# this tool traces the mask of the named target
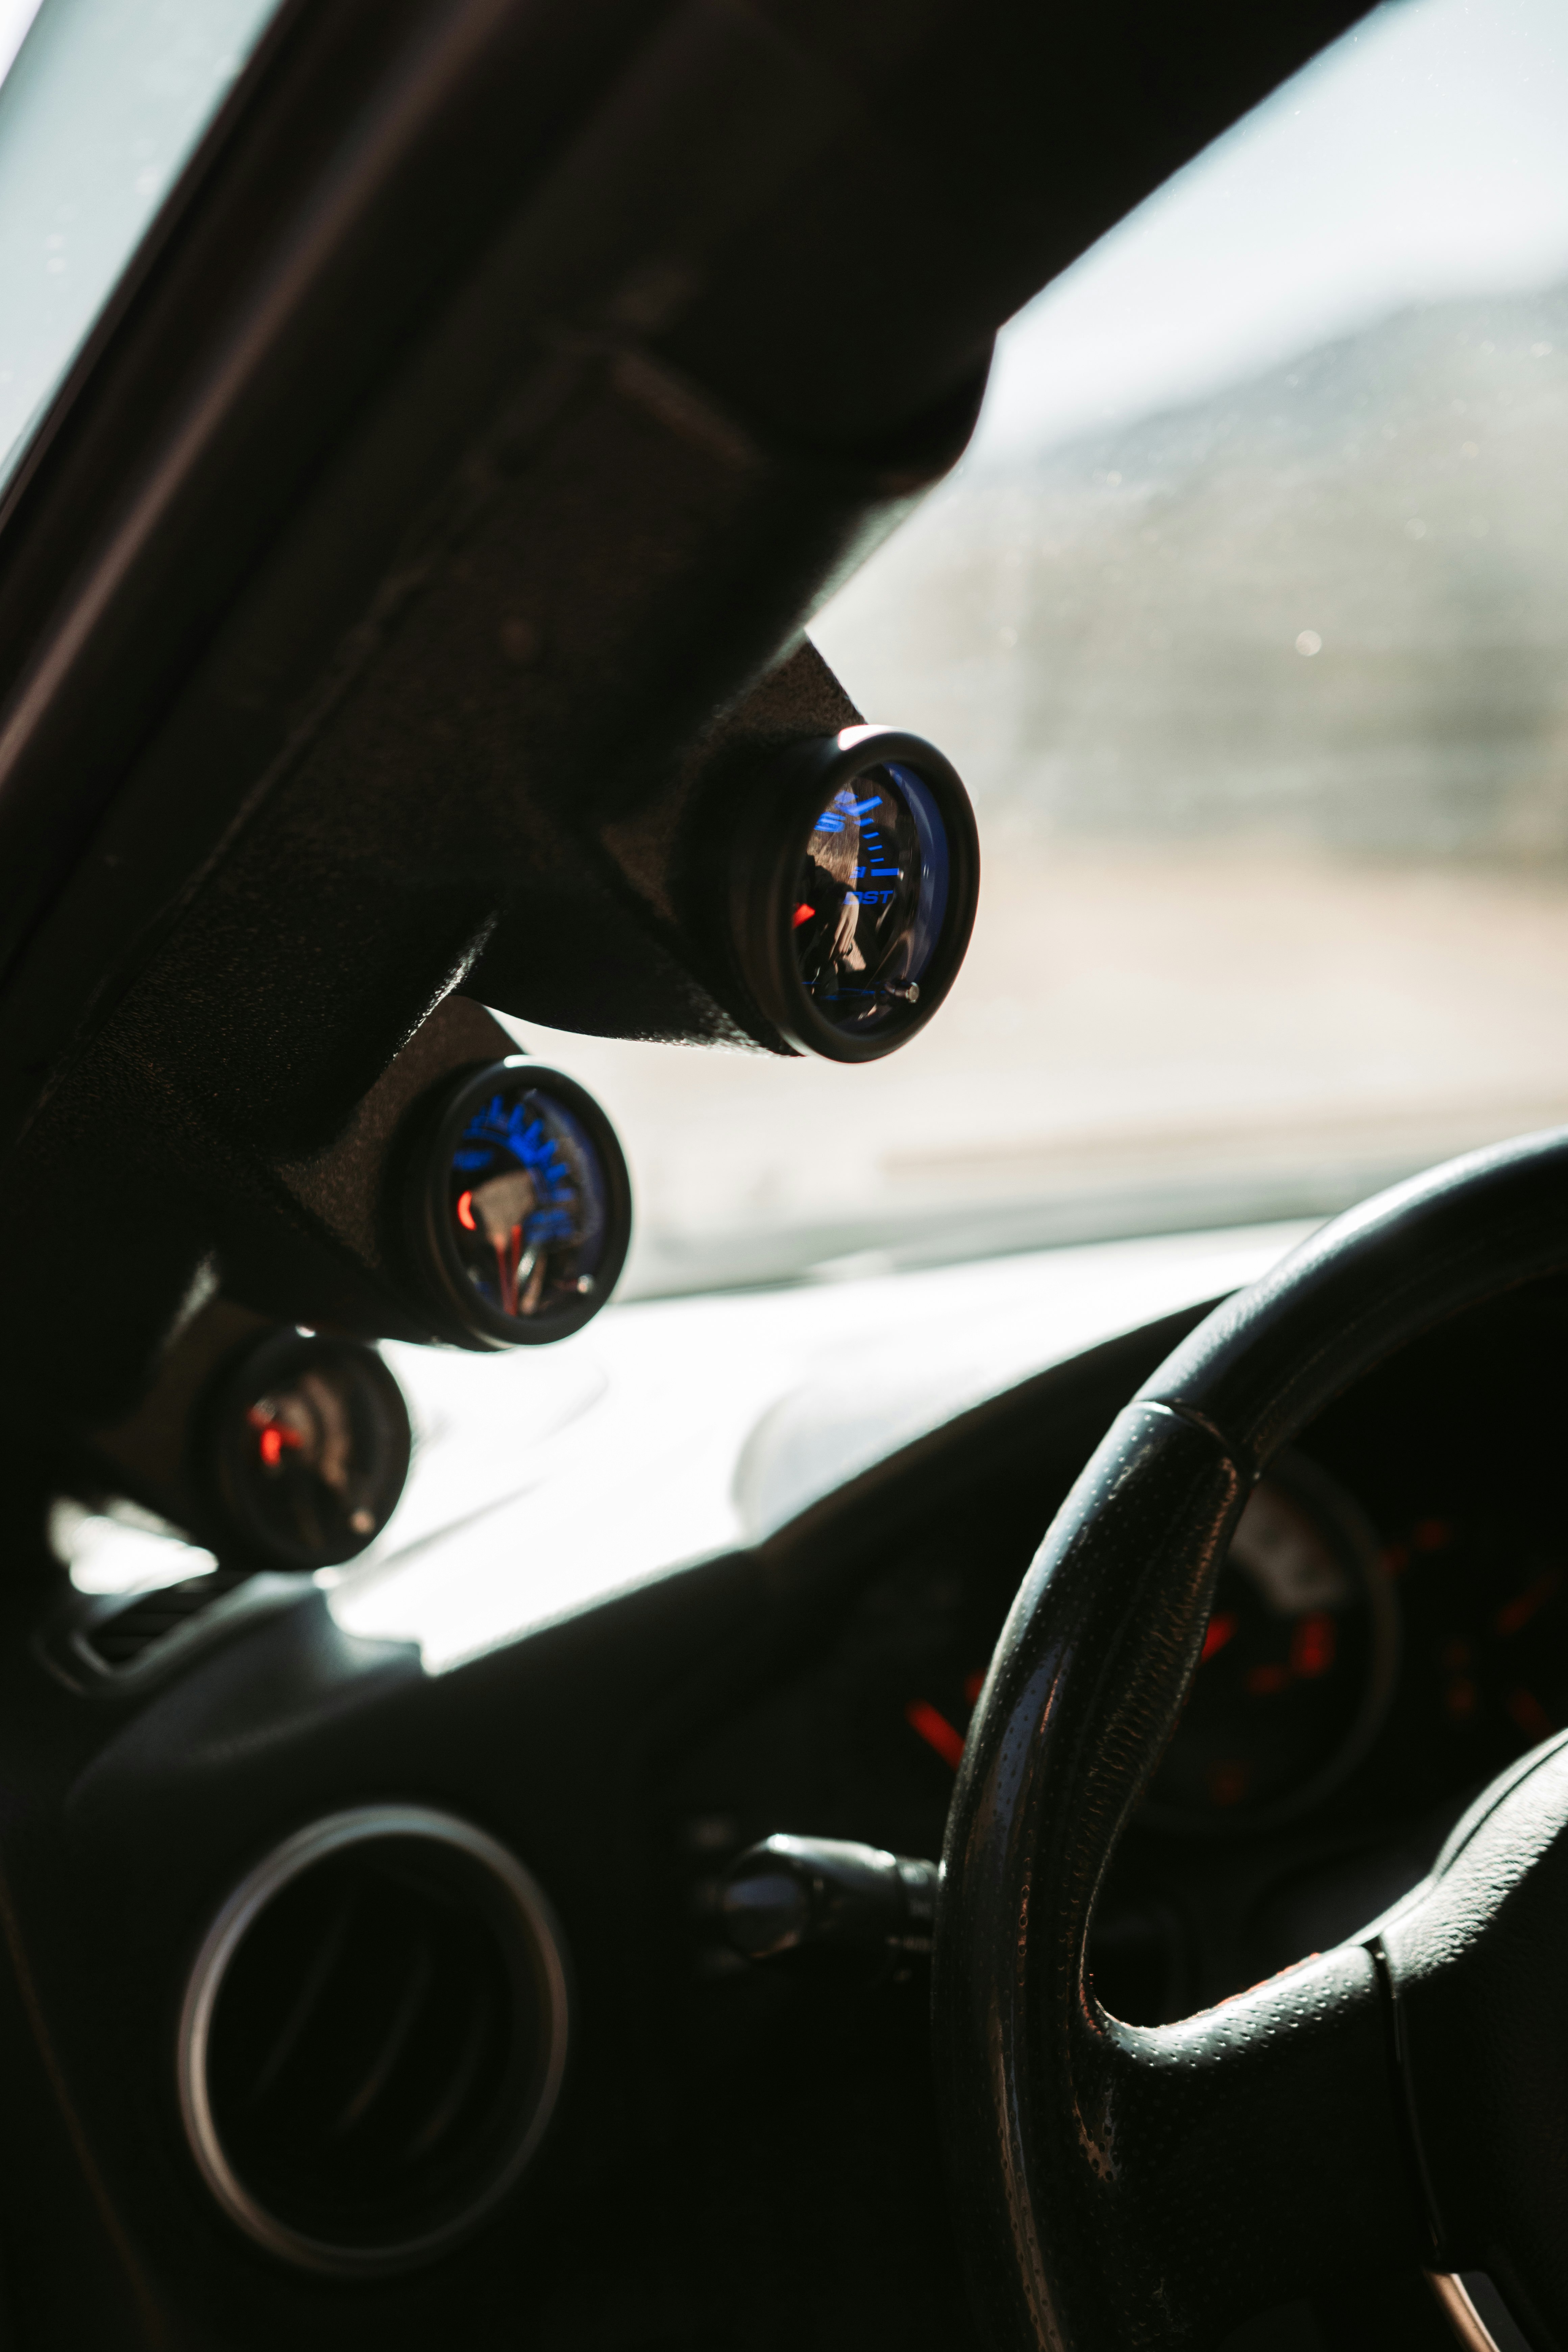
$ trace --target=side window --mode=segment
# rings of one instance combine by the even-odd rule
[[[4,481],[151,221],[274,10],[273,0],[0,0],[0,484]]]

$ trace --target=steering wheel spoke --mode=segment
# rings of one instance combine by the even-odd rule
[[[1117,2342],[1211,2342],[1231,2324],[1268,2305],[1309,2294],[1338,2277],[1420,2263],[1426,2251],[1393,2068],[1388,2021],[1373,1955],[1351,1946],[1312,1958],[1203,2014],[1167,2027],[1138,2029],[1086,2010],[1075,2023],[1070,2063],[1099,2126],[1099,2146],[1084,2145],[1079,2197],[1089,2216],[1104,2305],[1118,2312]]]
[[[937,1951],[936,2023],[975,2281],[999,2342],[1058,2346],[1206,2342],[1252,2308],[1300,2292],[1333,2273],[1422,2256],[1376,1964],[1359,1948],[1326,1954],[1179,2025],[1142,2029],[1107,2016],[1093,1997],[1087,1955],[1093,1899],[1115,1836],[1154,1765],[1200,1645],[1214,1583],[1247,1484],[1214,1432],[1161,1404],[1124,1412],[1061,1516],[1014,1607],[977,1711],[950,1824]]]
[[[1542,1746],[1495,1780],[1456,1827],[1429,1878],[1379,1924],[1376,1941],[1394,1998],[1400,2061],[1426,2195],[1436,2223],[1443,2268],[1480,2268],[1491,2275],[1531,2343],[1543,2347],[1568,2342],[1568,2233],[1563,2222],[1568,2172],[1568,2007],[1563,1993],[1568,1950],[1568,1738],[1566,1733]]]

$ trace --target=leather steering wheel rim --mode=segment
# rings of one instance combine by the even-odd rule
[[[1492,1785],[1455,1832],[1430,1878],[1359,1939],[1171,2027],[1132,2028],[1095,2001],[1086,1958],[1096,1895],[1115,1845],[1159,1759],[1195,1669],[1217,1573],[1249,1488],[1272,1454],[1360,1375],[1443,1319],[1528,1281],[1568,1270],[1568,1129],[1468,1156],[1388,1192],[1329,1225],[1190,1334],[1118,1418],[1058,1513],[1016,1600],[975,1709],[947,1829],[932,1981],[937,2074],[965,2254],[987,2339],[1008,2352],[1126,2352],[1126,2347],[1210,2344],[1241,2318],[1342,2277],[1407,2265],[1489,2271],[1538,2348],[1568,2347],[1568,1737],[1546,1744]]]

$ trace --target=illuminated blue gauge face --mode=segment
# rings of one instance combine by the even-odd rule
[[[851,1035],[872,1034],[917,1004],[942,937],[951,883],[948,830],[932,792],[910,767],[891,761],[863,772],[839,789],[817,817],[806,843],[791,911],[792,940],[799,976],[816,1011],[837,1030]]]
[[[499,1084],[482,1091],[458,1132],[446,1173],[448,1238],[465,1282],[490,1314],[542,1336],[568,1316],[574,1326],[595,1298],[609,1223],[608,1187],[604,1161],[584,1122],[557,1095],[503,1071]]]

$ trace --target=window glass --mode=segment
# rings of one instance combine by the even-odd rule
[[[643,1219],[629,1286],[651,1289],[952,1257],[1062,1240],[1331,1211],[1450,1152],[1568,1118],[1568,20],[1555,0],[1411,0],[1380,10],[1103,240],[1007,329],[977,440],[957,473],[819,617],[813,635],[868,718],[928,733],[955,761],[977,800],[984,865],[974,947],[949,1005],[909,1049],[870,1068],[763,1061],[521,1033],[601,1091],[628,1143]]]
[[[146,229],[272,12],[277,0],[0,0],[0,480],[7,476]]]

